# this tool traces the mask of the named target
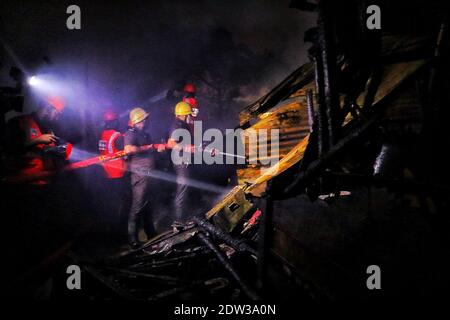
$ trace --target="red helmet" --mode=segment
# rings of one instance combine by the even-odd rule
[[[191,93],[192,94],[196,92],[196,88],[194,84],[190,83],[188,83],[184,86],[183,91],[189,93]]]
[[[106,121],[113,121],[118,119],[118,114],[111,110],[106,111],[103,115],[103,120]]]
[[[198,108],[198,100],[196,98],[192,97],[185,97],[184,96],[183,101],[188,103],[192,108]]]
[[[65,107],[65,102],[64,98],[55,96],[51,96],[46,99],[47,103],[59,112],[62,112]]]

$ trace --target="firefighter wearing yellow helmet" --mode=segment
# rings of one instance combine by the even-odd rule
[[[130,119],[129,121],[130,127],[134,127],[133,126],[146,120],[149,115],[145,110],[139,107],[132,109],[130,113]]]
[[[152,144],[152,139],[147,131],[149,114],[142,108],[138,107],[131,110],[129,117],[129,128],[124,136],[124,149],[127,154],[130,154],[127,159],[129,171],[132,172],[130,176],[132,192],[132,201],[129,212],[128,219],[128,240],[130,245],[133,249],[137,248],[142,244],[139,240],[138,236],[140,223],[144,221],[144,228],[148,238],[155,236],[155,229],[151,217],[150,205],[149,201],[151,176],[151,172],[155,167],[154,151],[150,150],[143,152],[140,150],[142,146]]]
[[[184,101],[177,103],[175,107],[175,115],[178,116],[187,116],[192,114],[192,109],[190,105],[186,102],[182,102]]]
[[[173,164],[174,170],[176,174],[176,183],[177,185],[175,197],[173,205],[174,207],[175,219],[179,221],[183,221],[189,218],[189,205],[188,201],[189,197],[190,189],[188,185],[191,172],[192,154],[195,148],[190,143],[190,141],[185,141],[179,136],[183,136],[183,133],[189,133],[191,142],[193,139],[192,125],[190,125],[192,114],[192,107],[186,102],[181,102],[177,103],[174,109],[175,117],[170,130],[170,134],[167,144],[170,149],[174,149],[174,152],[178,152],[185,153],[180,158],[187,160],[180,163],[174,161]]]

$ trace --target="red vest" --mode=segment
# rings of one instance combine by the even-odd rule
[[[109,130],[105,130],[102,132],[98,147],[101,155],[110,155],[122,150],[118,150],[115,145],[117,139],[123,135],[115,130],[111,129]],[[125,168],[125,163],[124,159],[121,158],[109,161],[102,164],[107,178],[112,179],[121,178],[124,176]]]
[[[36,144],[24,154],[12,159],[15,162],[10,166],[13,176],[22,177],[24,178],[42,174],[46,172],[51,171],[54,169],[53,161],[49,158],[45,158],[42,156],[42,152],[45,146],[44,144]],[[37,138],[43,134],[40,128],[32,115],[24,115],[17,118],[20,129],[24,134],[25,138],[25,143]],[[39,179],[33,180],[29,183],[39,185],[44,185],[50,182],[48,178]],[[53,143],[47,146],[55,146],[55,144]]]

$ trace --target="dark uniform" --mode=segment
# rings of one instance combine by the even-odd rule
[[[128,220],[128,234],[130,242],[138,242],[139,223],[144,218],[144,227],[148,237],[153,236],[155,232],[151,218],[149,205],[151,193],[149,192],[151,179],[150,175],[152,170],[154,169],[154,151],[149,151],[129,156],[128,161],[128,168],[131,173],[130,177],[132,190],[132,200]],[[126,145],[141,146],[151,144],[152,140],[149,134],[144,130],[139,130],[131,127],[124,135],[124,144]]]
[[[182,221],[189,217],[187,211],[189,203],[189,199],[190,189],[188,185],[191,171],[191,164],[174,164],[174,168],[176,175],[176,183],[177,183],[175,199],[174,201],[175,219],[179,221]],[[175,118],[170,131],[170,137],[174,131],[178,129],[187,129],[191,134],[192,139],[193,137],[192,130],[192,126],[185,122],[177,118]],[[178,143],[184,144],[182,141],[175,141]],[[191,158],[192,161],[192,155]]]

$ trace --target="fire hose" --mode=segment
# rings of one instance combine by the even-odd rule
[[[192,153],[200,151],[210,153],[212,156],[219,155],[229,156],[246,159],[244,156],[222,152],[216,149],[210,149],[188,145],[183,148],[176,146],[172,147],[167,144],[150,144],[148,145],[140,146],[138,152],[129,152],[127,153],[123,150],[107,155],[96,156],[72,163],[69,164],[57,171],[58,173],[75,170],[105,163],[114,160],[140,153],[146,152],[150,150],[157,150],[161,148],[170,150],[173,149],[182,149],[187,152]],[[55,174],[57,172],[50,171],[42,172],[34,175],[7,177],[4,181],[11,183],[25,183],[49,177]],[[67,159],[70,157],[71,147],[65,157]]]
[[[99,156],[90,158],[77,162],[68,165],[64,170],[72,170],[82,168],[93,165],[103,163],[121,158],[132,155],[137,153],[141,153],[145,152],[149,150],[157,150],[160,148],[168,149],[170,150],[178,147],[171,147],[167,144],[150,144],[139,147],[139,151],[132,153],[126,153],[124,150],[108,155]],[[209,153],[214,156],[215,155],[221,155],[234,157],[241,158],[245,159],[245,156],[242,156],[229,153],[222,152],[216,149],[210,149],[192,146],[189,145],[182,149],[188,152],[192,153],[200,151]]]
[[[69,164],[62,169],[65,171],[70,170],[74,170],[98,164],[106,163],[107,162],[118,159],[133,155],[133,154],[142,153],[151,150],[155,150],[162,146],[167,146],[164,144],[150,144],[139,147],[139,152],[127,153],[123,150],[107,155],[98,156],[90,158]]]

